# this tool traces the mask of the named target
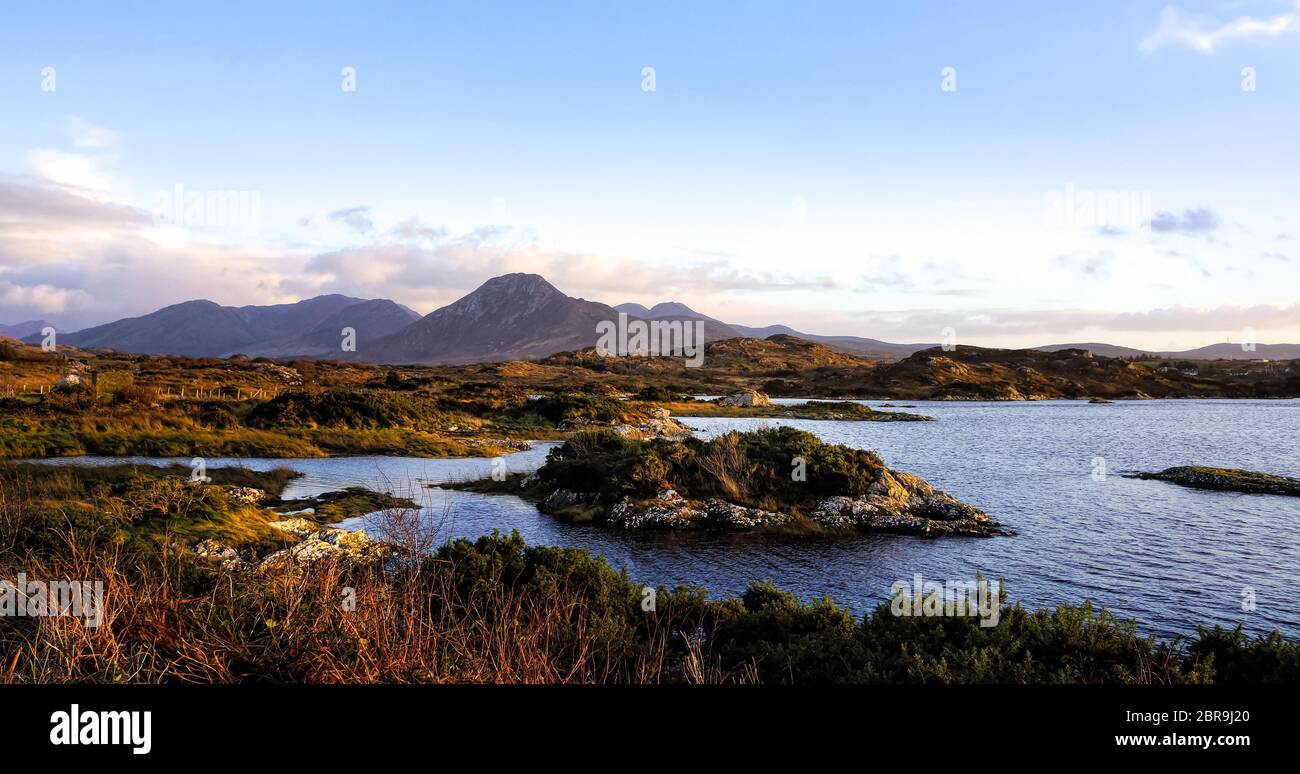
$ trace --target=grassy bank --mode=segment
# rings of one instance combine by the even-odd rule
[[[318,457],[330,455],[499,456],[527,447],[525,439],[557,437],[556,422],[540,411],[530,411],[525,397],[516,405],[490,407],[450,396],[416,394],[380,388],[287,391],[267,400],[198,400],[163,398],[154,391],[133,389],[117,393],[95,394],[88,390],[0,399],[0,458],[32,458],[87,455],[185,457]]]

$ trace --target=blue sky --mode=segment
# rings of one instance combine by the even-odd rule
[[[1102,340],[1147,347],[1195,346],[1255,334],[1263,341],[1300,340],[1300,181],[1295,132],[1300,116],[1300,4],[1292,0],[1251,2],[965,3],[226,3],[209,7],[137,2],[9,5],[0,34],[0,323],[41,316],[72,329],[199,296],[231,304],[289,301],[323,292],[391,297],[426,313],[503,271],[536,270],[568,293],[610,302],[679,300],[727,321],[929,342],[951,326],[962,343],[1011,346],[1071,340]],[[256,199],[255,217],[159,219],[177,188],[204,201],[235,191]],[[1145,203],[1131,212],[1063,211],[1056,205],[1114,194]],[[355,91],[342,90],[343,68],[355,68]],[[955,68],[955,88],[945,88],[944,68]]]

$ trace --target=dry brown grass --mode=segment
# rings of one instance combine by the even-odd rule
[[[738,501],[745,499],[746,486],[745,481],[750,475],[752,464],[739,442],[739,434],[734,431],[714,438],[708,443],[707,450],[700,460],[701,467],[710,474],[731,500]]]
[[[188,552],[168,549],[168,540],[145,552],[47,512],[38,515],[19,478],[0,478],[0,577],[102,581],[105,592],[100,626],[88,626],[75,617],[0,617],[0,683],[117,682],[231,683],[251,680],[306,683],[479,682],[543,683],[658,682],[676,675],[667,665],[674,625],[670,617],[644,640],[610,635],[609,610],[582,585],[590,579],[562,576],[547,584],[525,585],[511,568],[458,567],[456,560],[434,559],[358,567],[335,561],[263,572],[198,566]],[[431,536],[414,528],[408,514],[394,514],[385,522],[424,550]],[[705,667],[702,655],[685,679],[721,680],[726,676]],[[41,534],[38,546],[24,543],[38,520]]]

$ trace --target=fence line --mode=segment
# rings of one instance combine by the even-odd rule
[[[277,397],[284,388],[212,387],[194,386],[189,387],[182,386],[178,389],[167,386],[157,388],[159,395],[165,399],[242,401],[246,399],[265,400]],[[0,395],[7,397],[19,397],[25,395],[38,396],[53,392],[54,385],[0,384]]]

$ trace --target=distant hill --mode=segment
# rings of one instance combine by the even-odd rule
[[[1074,349],[1090,351],[1097,355],[1109,357],[1134,357],[1155,354],[1147,351],[1123,346],[1100,343],[1073,343],[1069,344],[1055,344],[1035,347],[1034,349],[1045,352],[1054,352],[1069,349]]]
[[[773,335],[787,335],[818,342],[845,353],[876,359],[895,359],[908,356],[915,352],[938,345],[933,343],[917,344],[897,344],[864,337],[837,335],[821,335],[804,333],[784,325],[773,325],[757,328],[733,324],[732,327],[744,335],[755,338],[766,338]]]
[[[53,327],[57,332],[62,333],[61,329],[46,320],[31,320],[13,324],[0,324],[0,335],[15,339],[23,339],[33,336],[39,336],[41,331],[47,327]]]
[[[1034,349],[1048,352],[1066,349],[1082,349],[1091,351],[1095,354],[1110,357],[1123,357],[1152,356],[1162,358],[1200,360],[1228,359],[1235,360],[1254,360],[1267,359],[1276,360],[1300,358],[1300,344],[1257,344],[1252,351],[1244,351],[1239,343],[1221,343],[1198,348],[1180,351],[1150,351],[1102,343],[1076,343],[1039,346]]]
[[[696,319],[706,321],[706,341],[714,341],[742,337],[758,339],[765,339],[774,335],[786,335],[821,343],[841,352],[878,359],[896,359],[936,344],[894,344],[873,339],[851,336],[829,336],[803,333],[785,325],[773,325],[762,327],[754,327],[724,322],[698,312],[679,302],[661,302],[650,308],[634,303],[618,304],[614,309],[645,319]]]
[[[1300,358],[1300,344],[1256,344],[1254,351],[1244,352],[1240,343],[1220,343],[1181,352],[1169,352],[1159,353],[1165,356],[1189,359],[1235,359],[1239,360],[1266,359],[1274,360]]]
[[[257,346],[247,354],[270,357],[305,357],[341,358],[346,356],[342,349],[342,332],[346,327],[355,330],[357,352],[363,352],[374,342],[406,327],[420,319],[420,315],[407,307],[386,299],[374,299],[348,305],[331,314],[304,334],[293,332],[284,340],[263,346]]]

